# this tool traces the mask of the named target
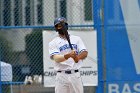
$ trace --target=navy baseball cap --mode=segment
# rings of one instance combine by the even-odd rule
[[[61,23],[64,23],[68,25],[67,20],[66,22],[66,18],[62,17],[58,17],[60,18],[56,18],[54,21],[54,26],[55,26]]]

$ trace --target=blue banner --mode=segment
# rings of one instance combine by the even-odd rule
[[[98,32],[97,30],[98,38],[97,36],[99,42],[98,43],[98,53],[99,63],[98,65],[99,69],[99,88],[100,90],[102,86],[102,93],[106,91],[108,93],[140,93],[140,43],[140,1],[138,0],[104,0],[104,2],[101,1],[103,0],[99,0],[104,4],[100,7],[104,15],[103,16],[102,14],[103,18],[102,22],[103,26],[98,27]]]

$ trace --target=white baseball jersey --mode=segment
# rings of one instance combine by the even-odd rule
[[[49,53],[51,58],[53,55],[59,54],[64,55],[70,52],[71,50],[67,40],[63,38],[58,36],[59,37],[54,38],[49,44]],[[81,66],[82,60],[78,60],[80,61],[77,63],[74,62],[73,58],[69,58],[69,59],[63,62],[57,63],[56,61],[55,64],[54,68],[56,71],[60,70],[66,70],[79,69]],[[70,39],[73,49],[77,52],[75,53],[79,54],[83,51],[86,51],[86,48],[83,42],[79,36],[71,35],[70,34]]]

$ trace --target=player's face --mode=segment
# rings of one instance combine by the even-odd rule
[[[61,24],[57,24],[59,25],[56,25],[56,29],[58,32],[58,34],[63,35],[64,35],[64,31],[62,31],[63,26]]]
[[[55,27],[58,29],[62,29],[62,25],[60,24],[59,24]]]

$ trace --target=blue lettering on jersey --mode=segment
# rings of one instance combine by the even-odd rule
[[[67,49],[70,49],[70,46],[67,44],[64,45],[59,48],[60,52]],[[77,49],[77,45],[76,44],[72,44],[72,46],[76,51]]]

